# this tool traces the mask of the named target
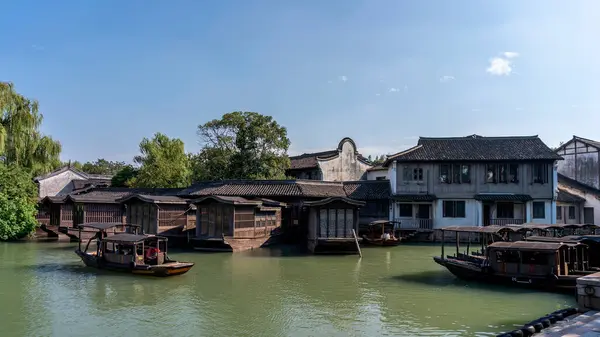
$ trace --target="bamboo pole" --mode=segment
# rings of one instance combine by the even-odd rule
[[[361,257],[362,259],[362,253],[360,247],[355,230],[353,228],[352,231],[355,241],[355,243],[357,247],[360,259]]]

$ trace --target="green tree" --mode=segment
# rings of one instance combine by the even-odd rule
[[[102,158],[101,158],[93,162],[87,162],[83,164],[81,170],[86,173],[93,174],[110,175],[114,175],[122,169],[128,165],[124,162],[114,161],[108,161]]]
[[[138,169],[137,169],[131,165],[125,165],[122,169],[115,173],[111,180],[111,187],[133,187],[135,181],[138,174]]]
[[[0,160],[7,164],[12,164],[25,169],[35,175],[46,173],[51,171],[60,165],[61,144],[50,137],[42,134],[39,129],[44,118],[39,112],[39,105],[37,101],[27,98],[16,92],[12,83],[0,82]]]
[[[271,116],[267,116],[254,112],[235,112],[224,114],[221,119],[216,119],[198,126],[198,135],[203,146],[199,154],[195,155],[192,160],[193,174],[195,180],[235,179],[285,179],[285,173],[290,164],[287,152],[290,144],[285,127],[279,125]]]
[[[29,173],[13,164],[8,165],[0,164],[0,240],[14,240],[22,238],[32,233],[35,229],[37,225],[36,214],[36,208],[37,202],[36,197],[37,191],[36,186],[33,182]]]
[[[141,155],[135,157],[134,162],[140,165],[137,175],[131,182],[132,186],[137,187],[159,188],[178,187],[187,187],[190,183],[190,167],[188,155],[185,153],[183,141],[177,138],[172,139],[161,133],[156,133],[152,139],[144,138],[140,144],[140,149]]]
[[[375,156],[374,160],[373,158],[372,160],[370,155],[369,158],[369,159],[373,165],[380,165],[384,163],[387,157],[386,155],[381,155],[379,156]]]

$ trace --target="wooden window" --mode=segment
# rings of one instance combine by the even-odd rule
[[[543,163],[536,163],[532,165],[532,170],[533,178],[532,176],[533,183],[537,183],[542,184],[548,183],[548,166],[550,165]]]
[[[557,219],[562,219],[562,206],[556,206],[556,209]]]
[[[404,166],[403,169],[403,180],[404,182],[408,182],[412,180],[412,171],[408,166]]]
[[[496,165],[490,164],[488,166],[487,164],[486,175],[486,183],[497,183],[497,178],[496,173],[497,175],[497,169]]]
[[[471,183],[471,176],[470,165],[464,165],[464,164],[460,166],[461,174],[461,183]]]
[[[466,210],[465,201],[443,201],[443,217],[448,218],[465,218],[466,216]]]
[[[440,182],[443,183],[451,183],[451,170],[450,165],[446,164],[442,164],[441,166],[440,164]]]
[[[421,168],[414,168],[413,171],[413,181],[423,181],[423,169]]]
[[[500,183],[508,183],[508,164],[502,164],[498,165],[498,173],[497,175],[499,184]]]
[[[576,210],[575,206],[569,206],[568,211],[568,215],[569,219],[576,219]]]
[[[347,209],[345,210],[346,214],[345,216],[346,226],[346,237],[353,237],[352,229],[354,229],[354,210],[352,209]]]
[[[545,202],[533,202],[533,218],[536,219],[544,219],[545,217]]]
[[[513,183],[517,183],[519,182],[518,175],[518,171],[519,167],[518,164],[510,164],[509,167],[509,182]]]
[[[470,165],[460,164],[455,164],[451,165],[447,164],[441,164],[440,167],[440,183],[471,183],[470,172]]]
[[[320,209],[319,224],[319,230],[318,237],[327,237],[328,219],[328,210],[326,209]]]
[[[399,204],[399,216],[402,217],[407,217],[412,218],[413,216],[413,205],[411,204],[401,203],[403,204]]]
[[[501,203],[497,203],[497,213],[496,217],[500,219],[513,219],[514,217],[514,203],[507,202],[503,202]]]

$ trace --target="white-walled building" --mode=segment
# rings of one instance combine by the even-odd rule
[[[389,219],[402,221],[401,228],[411,228],[436,229],[452,225],[471,226],[498,225],[531,223],[556,224],[556,201],[558,190],[556,162],[562,159],[536,136],[508,137],[485,137],[473,135],[465,137],[439,138],[420,138],[416,146],[389,157],[383,165],[388,168],[388,176],[391,184],[392,204]]]

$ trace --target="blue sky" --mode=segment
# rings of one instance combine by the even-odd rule
[[[364,154],[394,153],[414,145],[418,136],[511,135],[539,135],[551,147],[576,135],[599,140],[600,72],[598,33],[600,29],[600,4],[596,1],[483,1],[317,0],[125,1],[9,1],[2,5],[3,18],[0,27],[0,80],[14,82],[19,92],[39,100],[45,118],[43,130],[63,143],[63,160],[93,160],[99,157],[128,161],[137,154],[139,141],[159,131],[184,140],[188,151],[199,150],[196,126],[230,111],[245,110],[271,115],[288,129],[292,154],[334,148],[342,137],[351,136]]]

